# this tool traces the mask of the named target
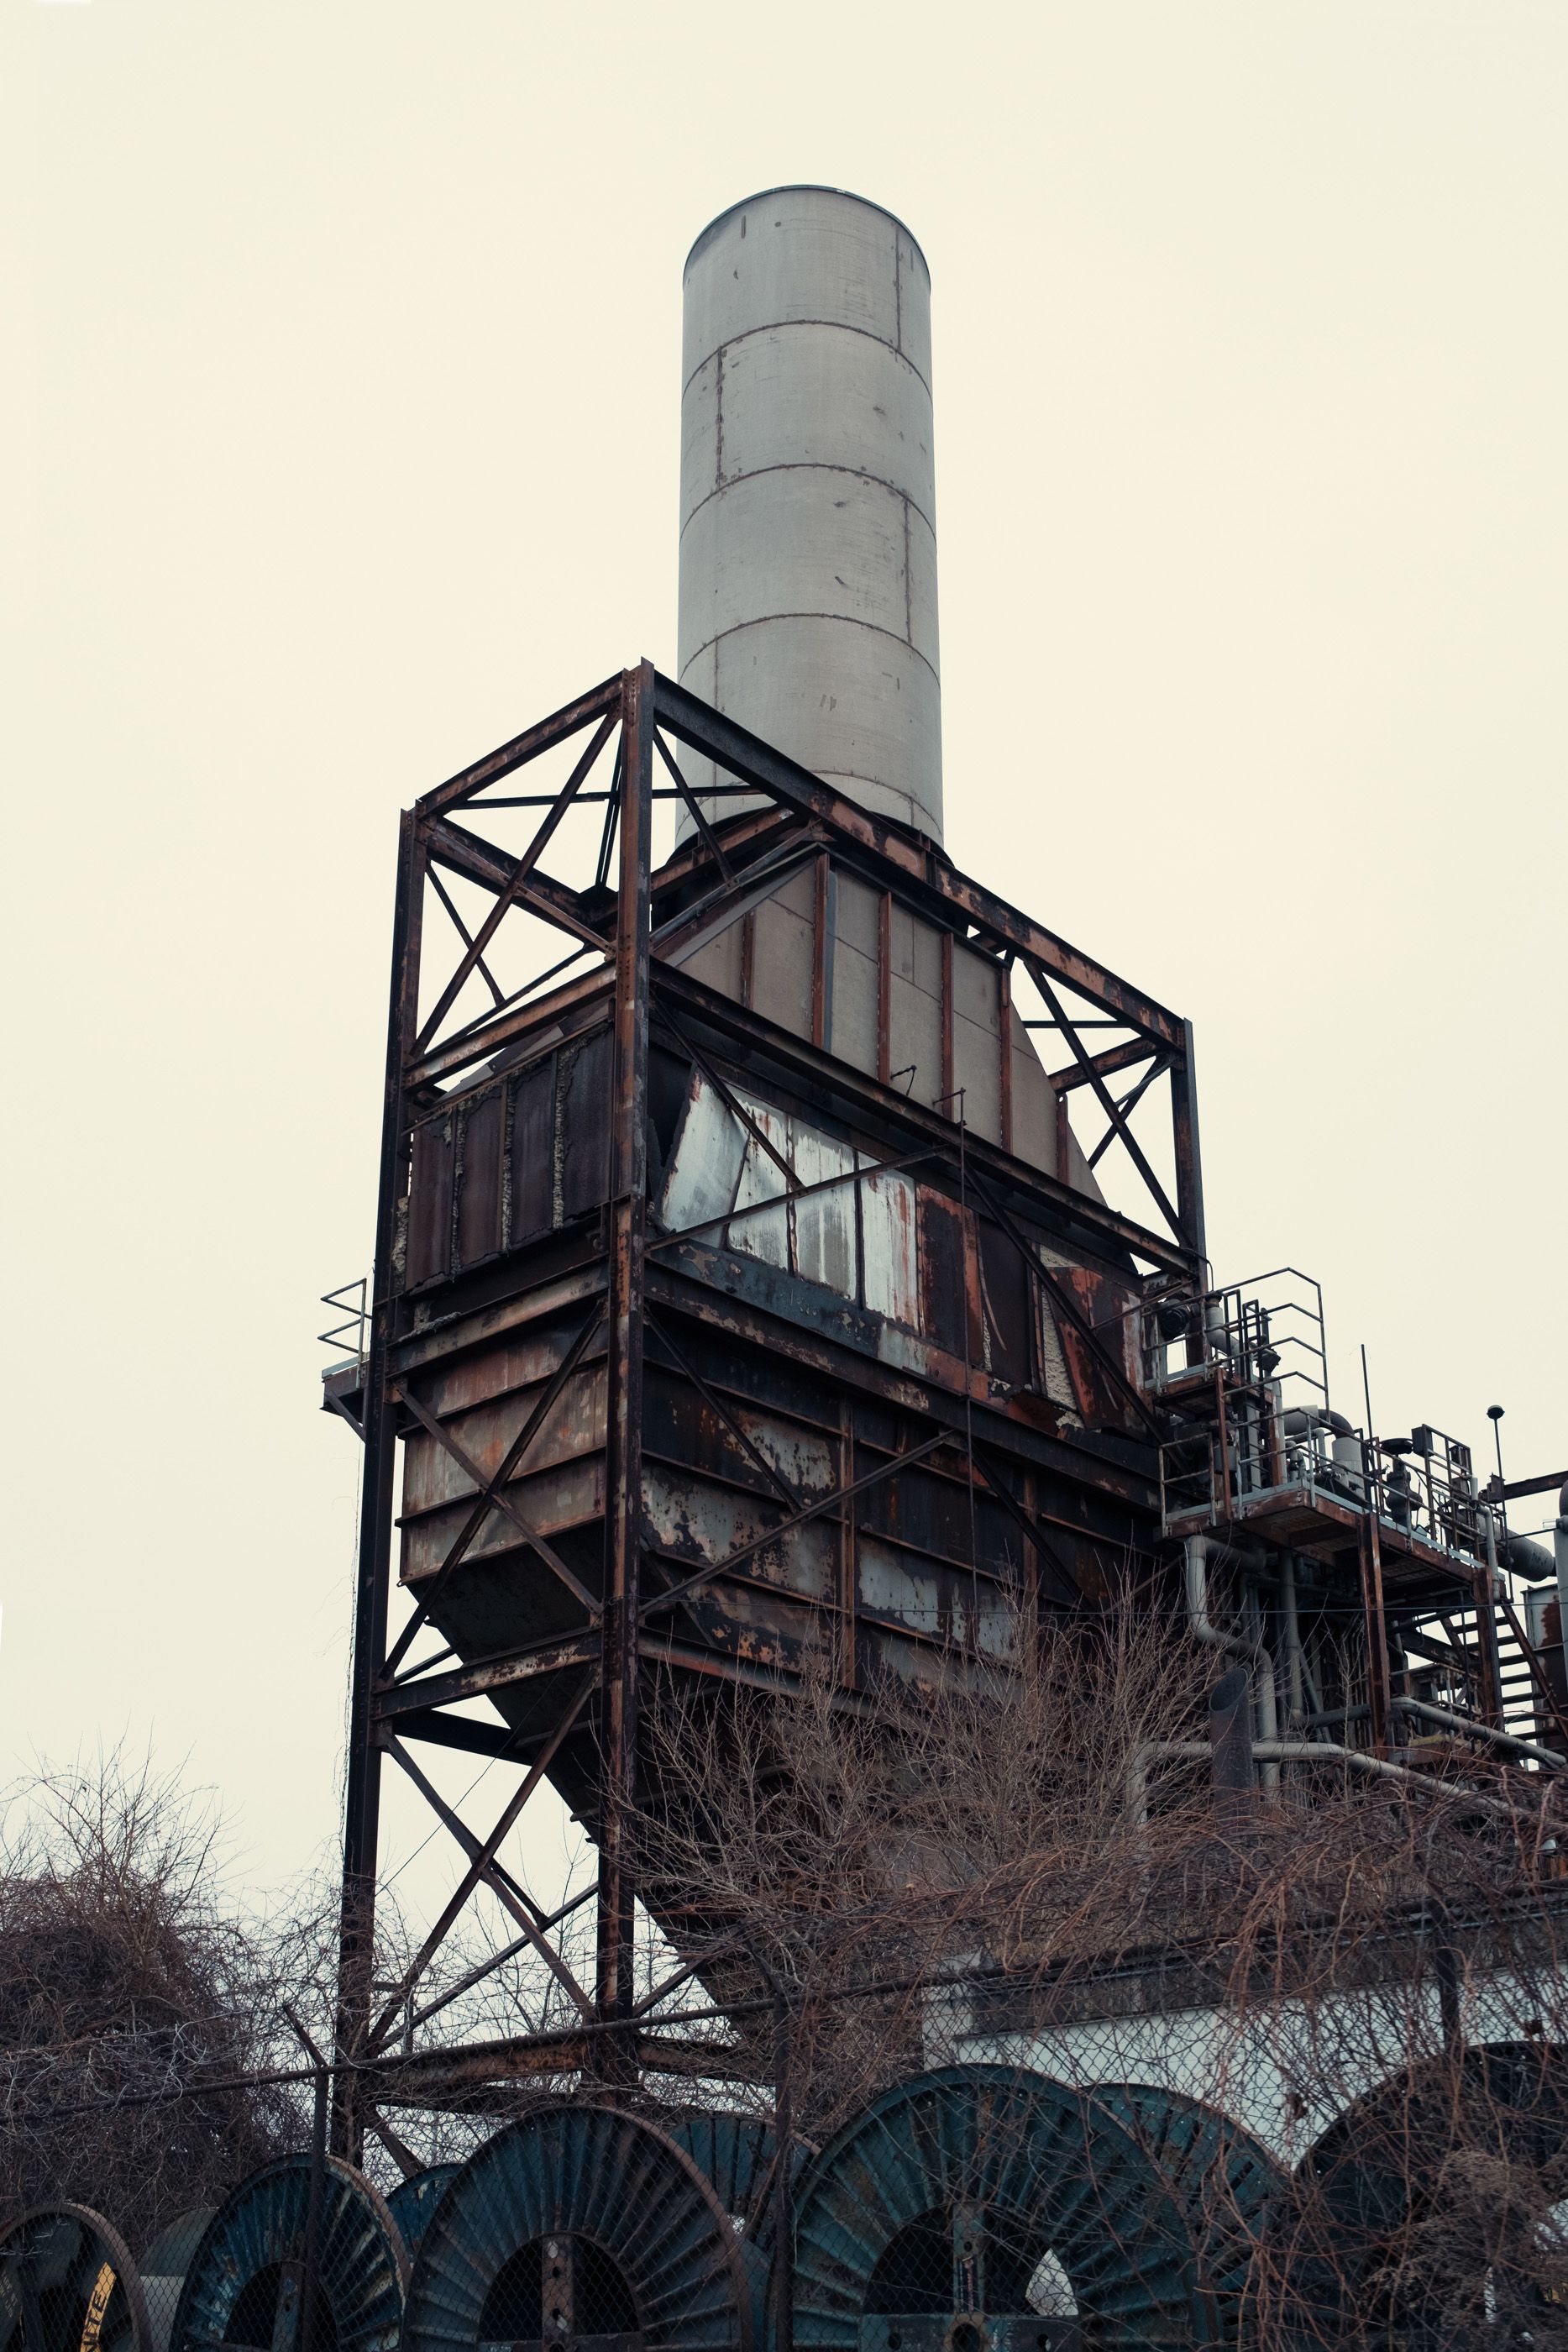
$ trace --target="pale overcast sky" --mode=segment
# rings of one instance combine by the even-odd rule
[[[1511,1474],[1564,1467],[1563,649],[1568,533],[1568,10],[1560,0],[1040,0],[1030,8],[568,6],[469,0],[4,0],[5,725],[11,815],[8,1465],[0,1749],[12,1765],[124,1730],[222,1790],[256,1886],[298,1869],[335,1837],[358,1448],[315,1409],[317,1292],[360,1271],[370,1250],[396,811],[426,786],[590,682],[643,654],[674,667],[681,262],[695,234],[732,200],[782,180],[847,185],[903,215],[932,265],[948,846],[961,864],[1197,1022],[1211,1248],[1226,1278],[1291,1260],[1324,1282],[1342,1400],[1358,1415],[1360,1340],[1385,1428],[1427,1419],[1483,1445],[1499,1401]]]

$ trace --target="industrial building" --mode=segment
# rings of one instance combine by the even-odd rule
[[[718,1719],[747,1692],[781,1706],[825,1670],[846,1711],[1008,1671],[1020,1626],[1094,1629],[1120,1594],[1213,1656],[1208,1734],[1141,1751],[1129,1802],[1145,1823],[1194,1770],[1223,1798],[1310,1811],[1320,1790],[1463,1789],[1499,1819],[1528,1783],[1547,1819],[1568,1754],[1560,1591],[1568,1556],[1510,1534],[1507,1489],[1468,1436],[1368,1429],[1331,1392],[1321,1292],[1293,1269],[1217,1282],[1206,1228],[1191,1024],[1054,929],[945,854],[929,272],[914,236],[880,206],[831,190],[790,186],[736,205],[700,236],[685,265],[678,679],[643,664],[616,673],[423,796],[401,820],[374,1272],[363,1345],[327,1377],[327,1401],[364,1442],[331,2162],[318,2174],[312,2282],[352,2242],[359,2269],[319,2324],[368,2347],[600,2341],[723,2347],[765,2337],[865,2352],[1239,2342],[1252,2248],[1276,2190],[1384,2082],[1371,2044],[1315,2106],[1260,2026],[1219,2095],[1194,2092],[1218,2011],[1190,1954],[1085,1979],[1049,2023],[993,1969],[923,1992],[924,2041],[827,2147],[800,2147],[755,2073],[726,2108],[724,2036],[686,2021],[695,1983],[725,2002],[682,1906],[640,1884],[635,1823],[687,1801],[646,1725],[656,1686]],[[455,2041],[421,1991],[468,1898],[484,1885],[562,1992],[568,2024]],[[413,1781],[465,1858],[454,1895],[393,1984],[375,1974],[379,1831],[388,1768]],[[214,2220],[178,2302],[179,2347],[254,2342],[213,2278],[283,2277],[307,2209],[299,2171]],[[501,1850],[547,1780],[597,1849],[591,1972]],[[1520,1961],[1473,1940],[1464,2032],[1548,2153],[1558,2145],[1558,2074],[1517,2055]],[[440,2175],[410,2172],[398,2228],[350,2168],[403,2111],[515,2114],[533,2084],[541,2097]],[[507,1796],[467,1819],[430,1777],[433,1748],[498,1761]],[[1393,2013],[1409,1973],[1396,1935],[1376,1981]],[[639,1937],[669,1957],[668,2000],[639,1976]],[[1231,2227],[1195,2218],[1222,2176]]]

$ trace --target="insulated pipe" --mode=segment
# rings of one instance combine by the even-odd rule
[[[1555,1523],[1553,1541],[1554,1562],[1560,1614],[1560,1628],[1565,1647],[1564,1654],[1568,1657],[1568,1482],[1565,1482],[1558,1498],[1559,1513]]]
[[[1568,1769],[1568,1760],[1559,1754],[1475,1719],[1429,1702],[1397,1695],[1391,1701],[1396,1711],[1423,1718],[1559,1770]],[[1344,1723],[1367,1715],[1370,1711],[1365,1702],[1347,1706],[1316,1711],[1305,1719],[1304,1728]]]
[[[1288,1719],[1292,1729],[1298,1728],[1304,1714],[1303,1662],[1300,1629],[1294,1554],[1287,1550],[1281,1556],[1281,1591],[1286,1634]]]
[[[1558,1770],[1568,1769],[1568,1762],[1557,1753],[1494,1727],[1482,1724],[1427,1701],[1396,1696],[1393,1704],[1397,1710],[1483,1739],[1502,1749],[1550,1766]]]
[[[1557,1559],[1543,1547],[1527,1538],[1510,1535],[1505,1537],[1503,1549],[1505,1564],[1516,1574],[1539,1580],[1553,1576],[1557,1571]]]
[[[1251,1668],[1260,1717],[1260,1742],[1254,1752],[1262,1755],[1262,1744],[1277,1739],[1278,1715],[1273,1657],[1262,1642],[1230,1634],[1214,1624],[1208,1615],[1207,1577],[1209,1539],[1199,1535],[1185,1538],[1186,1591],[1188,1628],[1199,1642],[1247,1662]],[[1265,1786],[1277,1790],[1278,1769],[1265,1775]],[[1245,1555],[1231,1551],[1231,1556],[1248,1565]],[[1229,1547],[1216,1546],[1218,1551],[1231,1550]]]
[[[1245,1665],[1229,1666],[1210,1691],[1207,1728],[1217,1805],[1222,1816],[1234,1827],[1244,1822],[1254,1787],[1254,1764],[1249,1674]]]
[[[1254,1756],[1280,1762],[1340,1763],[1365,1776],[1397,1782],[1432,1797],[1452,1794],[1451,1788],[1422,1773],[1334,1743],[1301,1740],[1255,1742]],[[1130,1758],[1124,1784],[1126,1805],[1135,1828],[1147,1827],[1147,1767],[1160,1761],[1209,1762],[1212,1751],[1207,1741],[1152,1741],[1142,1744]],[[1494,1799],[1467,1792],[1467,1801],[1514,1824],[1520,1819],[1516,1810]]]

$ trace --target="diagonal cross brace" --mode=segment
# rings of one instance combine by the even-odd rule
[[[666,1009],[661,1016],[677,1043],[679,1049],[687,1055],[701,1076],[708,1082],[735,1118],[741,1124],[779,1168],[785,1180],[787,1196],[792,1197],[805,1189],[798,1174],[725,1083],[701,1055]]]
[[[738,1209],[733,1208],[673,1234],[666,1234],[649,1246],[650,1255],[707,1234],[786,1205],[791,1206],[834,1190],[864,1183],[876,1177],[902,1172],[938,1156],[939,1147],[933,1145],[909,1154],[880,1161],[874,1161],[800,1185],[791,1194],[767,1196]]]
[[[415,1040],[414,1053],[423,1052],[474,971],[503,918],[519,894],[618,721],[613,711],[603,719],[523,856],[516,863],[507,880]]]
[[[716,860],[724,881],[727,886],[733,879],[733,875],[725,855],[684,777],[662,734],[655,730],[653,737],[654,747],[672,777],[705,845]]]
[[[1117,1107],[1121,1121],[1127,1121],[1145,1092],[1170,1066],[1168,1056],[1156,1055],[1137,1082],[1120,1100]],[[1088,1157],[1088,1167],[1094,1168],[1116,1137],[1118,1129],[1109,1127]]]
[[[425,1939],[405,1987],[401,1989],[389,2008],[394,2022],[407,1992],[444,1939],[456,1916],[481,1880],[486,1883],[586,2019],[595,2015],[588,1995],[530,1915],[530,1907],[517,1899],[497,1867],[495,1854],[586,1702],[592,1685],[585,1684],[570,1711],[558,1727],[484,1845],[475,1838],[395,1738],[392,1741],[392,1753],[470,1858],[468,1868],[437,1924]],[[384,2011],[376,2032],[384,2032],[388,2011]]]
[[[719,1419],[761,1473],[780,1494],[792,1510],[803,1508],[801,1495],[775,1465],[771,1464],[702,1375],[693,1366],[674,1339],[664,1318],[645,1307],[645,1320],[716,1416]]]
[[[598,1301],[492,1477],[484,1481],[481,1494],[428,1589],[420,1595],[411,1618],[383,1663],[382,1676],[393,1675],[425,1620],[449,1576],[463,1560],[493,1507],[509,1507],[499,1503],[500,1494],[579,1366],[602,1319],[602,1301]]]
[[[643,1623],[674,1604],[697,1587],[731,1571],[787,1534],[851,1497],[914,1465],[943,1445],[956,1442],[952,1432],[944,1430],[929,1439],[904,1451],[862,1477],[835,1487],[816,1501],[797,1511],[763,1534],[651,1599],[640,1612]]]
[[[493,1489],[483,1469],[410,1389],[400,1383],[389,1383],[389,1394],[407,1406],[428,1433],[434,1437],[472,1480],[486,1508],[497,1507],[511,1520],[528,1544],[587,1610],[591,1622],[597,1622],[601,1603],[549,1543],[528,1522],[516,1504],[503,1493]]]
[[[1043,967],[1027,954],[1022,959],[1112,1126],[1124,1146],[1175,1237],[1182,1239],[1183,1227],[1145,1154],[1069,1019]]]
[[[434,863],[426,866],[427,878],[466,949],[471,949],[475,946],[474,937],[444,884]],[[476,967],[490,990],[495,1006],[499,1009],[507,1001],[482,956],[477,956]]]

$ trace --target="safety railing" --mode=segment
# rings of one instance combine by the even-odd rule
[[[1468,1445],[1427,1424],[1394,1439],[1370,1435],[1331,1406],[1321,1287],[1298,1269],[1285,1267],[1251,1280],[1196,1297],[1167,1292],[1140,1306],[1140,1353],[1145,1390],[1168,1406],[1177,1424],[1161,1445],[1161,1501],[1167,1527],[1234,1520],[1289,1495],[1375,1515],[1389,1531],[1471,1562],[1485,1557],[1487,1535],[1471,1453]]]
[[[317,1336],[319,1344],[334,1350],[340,1361],[355,1360],[362,1371],[368,1355],[370,1316],[370,1278],[367,1275],[320,1296],[320,1303],[340,1318]]]

